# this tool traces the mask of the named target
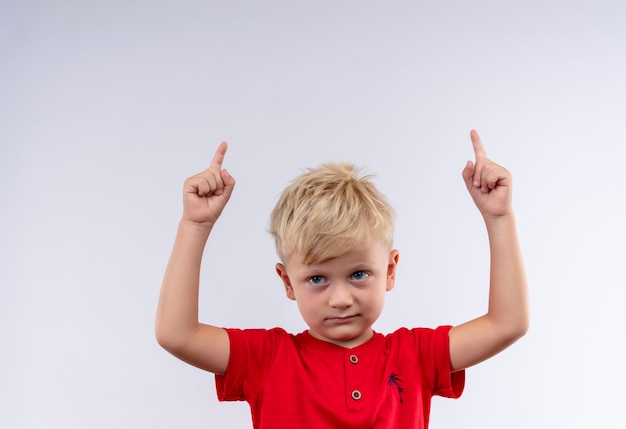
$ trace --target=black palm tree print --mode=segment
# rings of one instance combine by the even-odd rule
[[[401,385],[402,380],[399,377],[395,372],[391,372],[393,373],[389,374],[387,382],[390,387],[396,387],[397,390],[399,394],[400,403],[403,403],[403,394],[404,390]]]

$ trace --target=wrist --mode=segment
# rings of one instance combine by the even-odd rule
[[[178,233],[189,234],[199,237],[208,237],[213,227],[214,223],[208,222],[197,222],[187,219],[183,217],[179,222],[178,229]]]
[[[496,216],[484,215],[483,216],[484,221],[488,229],[493,228],[506,227],[515,226],[516,221],[515,220],[515,216],[513,211],[512,211],[502,214]]]

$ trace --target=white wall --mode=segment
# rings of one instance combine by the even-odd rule
[[[465,395],[458,401],[435,399],[432,414],[432,428],[614,427],[621,418],[626,321],[623,311],[626,180],[624,176],[626,133],[626,6],[620,1],[314,1],[0,1],[0,426],[10,428],[209,428],[250,428],[247,404],[217,403],[212,376],[177,361],[157,346],[152,331],[159,286],[181,211],[182,180],[205,167],[221,139],[231,142],[226,165],[239,183],[208,247],[201,296],[201,317],[204,322],[236,327],[285,327],[293,332],[305,329],[293,303],[285,298],[273,269],[276,257],[265,225],[279,191],[303,168],[331,160],[351,160],[372,172],[398,212],[397,245],[401,253],[398,283],[376,328],[383,333],[402,326],[457,324],[483,313],[487,305],[488,257],[484,226],[460,179],[460,170],[472,154],[468,131],[479,129],[491,157],[514,172],[516,208],[532,295],[532,328],[528,335],[506,352],[468,371]]]

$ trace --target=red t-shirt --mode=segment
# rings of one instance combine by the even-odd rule
[[[289,334],[279,328],[269,330],[257,329],[244,330],[227,329],[230,340],[230,358],[227,372],[222,376],[216,375],[217,394],[220,401],[245,400],[250,404],[254,429],[306,428],[322,429],[329,428],[424,429],[428,427],[431,397],[435,395],[458,398],[464,389],[465,371],[451,373],[448,335],[449,325],[433,329],[400,329],[389,335],[375,334],[368,342],[355,348],[348,349],[313,338],[306,331],[297,335]]]

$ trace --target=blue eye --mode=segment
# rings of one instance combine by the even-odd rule
[[[363,280],[368,277],[368,274],[366,272],[362,271],[357,271],[352,274],[352,279],[357,280]]]
[[[309,278],[309,283],[313,285],[321,285],[325,283],[326,281],[325,277],[318,275],[317,275]]]

